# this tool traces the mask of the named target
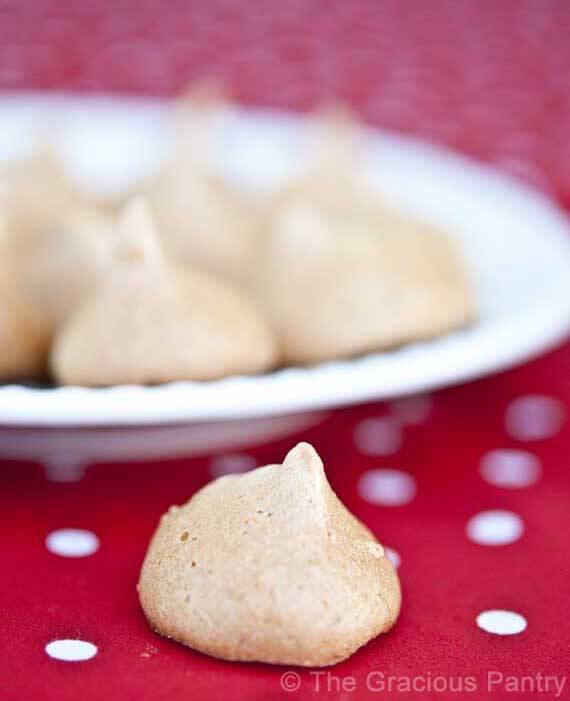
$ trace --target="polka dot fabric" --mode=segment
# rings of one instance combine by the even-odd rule
[[[570,390],[558,382],[569,365],[567,347],[520,369],[413,401],[431,408],[410,423],[396,404],[373,404],[335,411],[321,424],[294,437],[258,448],[188,460],[90,466],[83,480],[67,483],[51,482],[40,465],[4,462],[0,471],[2,520],[0,534],[5,578],[0,593],[0,610],[10,613],[4,620],[4,635],[12,643],[3,650],[0,666],[11,681],[14,699],[29,698],[36,692],[48,699],[75,699],[79,688],[84,699],[115,698],[127,689],[141,699],[232,698],[284,698],[280,681],[285,669],[266,666],[231,664],[213,660],[158,636],[149,629],[138,604],[135,585],[146,546],[161,513],[172,503],[181,503],[214,475],[247,471],[257,465],[279,461],[295,440],[309,440],[320,450],[333,486],[346,505],[380,537],[401,577],[404,599],[400,620],[391,632],[373,641],[332,671],[341,678],[354,677],[358,686],[353,699],[379,698],[365,686],[371,669],[400,677],[468,675],[484,689],[488,673],[562,675],[567,668],[570,606],[566,590],[570,571],[567,552],[570,428],[565,420],[550,437],[530,443],[511,437],[504,420],[514,401],[535,392],[569,406]],[[356,441],[358,425],[380,416],[398,423],[402,438],[397,450],[384,455],[363,453]],[[309,670],[298,670],[300,686],[294,698],[320,698]],[[495,688],[491,698],[512,699],[514,694]],[[456,693],[441,691],[431,698],[457,698]],[[404,692],[394,698],[417,698]]]
[[[519,369],[432,395],[337,410],[321,424],[301,434],[259,448],[189,460],[88,466],[69,475],[68,466],[45,466],[4,461],[0,465],[0,548],[3,570],[0,604],[4,645],[0,657],[2,696],[10,700],[37,698],[61,701],[130,698],[146,701],[186,699],[385,698],[366,683],[371,671],[402,678],[473,677],[477,687],[464,698],[529,699],[499,686],[487,693],[488,674],[561,676],[567,673],[570,644],[570,561],[568,557],[570,346]],[[13,89],[50,88],[172,94],[205,71],[227,80],[235,96],[246,103],[305,109],[330,96],[345,97],[368,121],[443,143],[497,165],[570,205],[570,170],[566,139],[570,129],[570,6],[563,1],[507,0],[503,2],[329,2],[309,0],[280,3],[172,0],[167,9],[154,3],[42,1],[0,7],[0,87]],[[348,693],[335,681],[318,692],[310,670],[296,670],[294,694],[282,685],[283,668],[223,663],[195,653],[150,632],[139,606],[135,587],[146,546],[161,513],[184,500],[213,477],[280,461],[295,440],[311,441],[323,456],[332,485],[346,505],[380,537],[401,576],[404,604],[397,626],[330,671],[340,680],[355,679]],[[448,687],[426,695],[393,689],[389,698],[457,699],[463,697]]]

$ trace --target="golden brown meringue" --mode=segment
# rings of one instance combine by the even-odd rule
[[[268,465],[242,475],[224,476],[207,485],[181,507],[172,506],[161,520],[147,551],[138,587],[141,604],[153,630],[212,656],[230,660],[255,661],[292,665],[323,666],[343,661],[369,640],[392,627],[400,611],[401,597],[398,578],[382,547],[368,529],[346,509],[329,487],[320,458],[311,445],[302,442],[290,451],[282,465]]]
[[[275,337],[248,296],[209,273],[173,265],[162,253],[148,207],[144,201],[135,199],[128,204],[121,219],[117,259],[107,277],[70,316],[55,340],[51,361],[55,377],[64,384],[105,385],[132,383],[157,383],[178,380],[207,380],[235,374],[260,372],[272,366],[276,360]]]
[[[33,226],[9,227],[0,245],[1,256],[5,259],[10,278],[22,300],[28,307],[38,329],[49,341],[57,328],[77,304],[97,283],[105,272],[110,261],[114,243],[113,229],[110,218],[87,206],[70,205],[68,210],[60,212],[58,217],[54,215],[43,226],[36,222]]]
[[[283,209],[277,218],[258,266],[256,280],[259,298],[278,333],[285,362],[315,362],[388,348],[407,342],[442,334],[469,322],[474,316],[473,293],[461,259],[451,241],[441,232],[404,220],[392,221],[380,210],[377,216],[333,212],[308,206],[291,206]]]
[[[175,115],[175,133],[174,154],[145,187],[145,192],[153,208],[167,251],[176,259],[222,275],[234,281],[240,281],[248,274],[256,246],[256,216],[255,207],[227,185],[221,176],[215,173],[211,165],[212,135],[212,122],[228,108],[215,90],[203,86],[182,101]]]

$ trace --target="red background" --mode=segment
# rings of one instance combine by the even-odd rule
[[[504,409],[513,398],[534,393],[550,395],[570,404],[570,347],[565,347],[538,361],[493,378],[435,394],[432,415],[421,426],[406,428],[403,448],[391,458],[363,457],[354,446],[353,429],[361,418],[381,414],[386,407],[373,405],[336,411],[323,424],[302,434],[320,450],[334,487],[349,507],[402,556],[403,610],[398,626],[331,671],[338,676],[356,678],[356,692],[316,691],[314,678],[301,670],[301,688],[297,695],[280,690],[281,668],[218,662],[160,638],[147,629],[134,589],[145,548],[159,515],[172,503],[180,503],[208,479],[209,458],[130,465],[92,466],[82,482],[65,485],[48,482],[39,465],[5,462],[0,465],[0,544],[4,572],[0,589],[0,696],[7,699],[175,699],[386,698],[366,690],[365,677],[372,670],[399,675],[476,676],[481,690],[464,698],[488,698],[483,681],[489,669],[509,674],[566,674],[570,666],[570,623],[568,544],[570,430],[528,447],[543,461],[544,475],[540,484],[524,490],[500,490],[479,479],[478,460],[488,450],[519,445],[504,430]],[[84,3],[41,1],[0,4],[0,86],[6,89],[53,89],[173,94],[204,73],[222,78],[241,102],[306,110],[331,95],[348,100],[367,121],[445,144],[512,172],[570,207],[570,4],[563,0],[411,2],[285,0],[281,3],[258,0]],[[368,505],[356,493],[357,476],[371,467],[399,467],[415,475],[419,494],[409,505],[391,508]],[[498,548],[481,547],[465,539],[465,523],[475,512],[494,508],[510,509],[523,517],[527,530],[519,542]],[[52,555],[43,544],[48,532],[66,526],[92,529],[101,539],[101,549],[91,557],[74,560]],[[528,630],[512,637],[490,636],[473,623],[479,610],[509,608],[527,617]],[[90,640],[100,648],[96,658],[84,663],[64,663],[46,657],[43,646],[54,637]],[[281,461],[292,439],[248,451],[261,463]],[[431,698],[462,698],[457,694],[433,693]],[[497,691],[490,698],[513,698]]]

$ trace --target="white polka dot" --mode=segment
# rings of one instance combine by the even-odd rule
[[[510,449],[500,449],[489,451],[482,459],[480,465],[480,473],[484,480],[496,486],[508,488],[521,488],[529,486],[535,483],[539,480],[541,472],[541,464],[537,457],[526,451]]]
[[[213,477],[218,477],[226,475],[246,472],[257,467],[257,462],[251,455],[235,453],[237,454],[227,454],[214,457],[211,462],[210,467],[210,471]]]
[[[391,409],[399,420],[406,424],[420,424],[428,418],[432,408],[432,398],[428,395],[417,395],[406,397],[391,402]]]
[[[560,431],[565,419],[565,407],[558,399],[537,395],[521,397],[511,402],[506,411],[505,418],[506,430],[515,439],[527,441],[547,439],[555,435]]]
[[[469,521],[466,528],[467,537],[471,540],[479,544],[493,546],[503,545],[513,543],[521,537],[524,531],[524,525],[522,519],[517,515],[511,512],[503,510],[488,510],[480,513],[472,517]]]
[[[99,547],[99,538],[92,532],[87,530],[75,529],[60,529],[50,533],[47,537],[45,543],[47,549],[54,554],[66,557],[76,558],[91,555],[97,551]]]
[[[396,506],[405,504],[411,501],[416,493],[416,483],[412,476],[405,472],[393,469],[374,469],[366,472],[360,477],[358,484],[358,492],[363,499],[374,504],[388,506]]]
[[[527,626],[527,621],[523,616],[515,612],[506,610],[487,610],[478,614],[476,621],[478,627],[487,632],[498,635],[513,635],[523,632]]]
[[[390,417],[373,417],[361,421],[356,427],[354,431],[354,440],[357,447],[362,453],[369,455],[391,455],[396,453],[399,449],[402,443],[402,431],[400,426],[394,418]]]
[[[66,661],[84,661],[93,658],[98,652],[97,646],[87,641],[70,639],[64,639],[60,640],[55,640],[49,643],[45,647],[45,651],[47,655],[55,659]]]
[[[389,547],[385,547],[384,549],[387,557],[395,569],[398,569],[401,563],[401,557],[397,551]]]

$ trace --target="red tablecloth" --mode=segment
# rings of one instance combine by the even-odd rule
[[[74,484],[50,483],[40,465],[4,462],[0,466],[2,582],[0,589],[0,698],[5,699],[175,699],[386,698],[388,683],[404,698],[540,698],[570,698],[570,679],[559,692],[570,665],[570,622],[568,541],[570,481],[570,433],[563,413],[570,403],[569,346],[522,368],[466,386],[434,393],[430,402],[419,403],[417,416],[402,418],[402,406],[375,404],[334,412],[323,424],[293,438],[245,452],[260,464],[279,461],[296,439],[310,440],[322,453],[332,484],[346,504],[398,555],[405,602],[396,628],[320,678],[303,669],[283,679],[284,668],[218,662],[162,639],[148,629],[134,590],[145,547],[160,514],[171,504],[182,502],[211,477],[211,457],[134,465],[92,465],[84,479]],[[304,109],[333,94],[347,99],[370,121],[444,143],[510,170],[570,206],[570,4],[564,1],[409,2],[241,1],[72,3],[46,0],[0,4],[0,85],[6,88],[108,90],[170,94],[205,72],[224,78],[241,101]],[[100,544],[95,553],[75,559],[56,554],[58,542],[46,548],[46,536],[62,528],[86,529],[96,535]],[[66,638],[94,643],[98,653],[88,661],[66,662],[48,656],[45,645]],[[478,614],[495,608],[516,612],[521,633],[499,636],[509,619],[491,620],[492,633],[477,625]],[[378,485],[393,496],[400,505],[379,504]],[[508,542],[492,545],[474,542],[495,537]],[[484,520],[471,518],[491,510]]]

